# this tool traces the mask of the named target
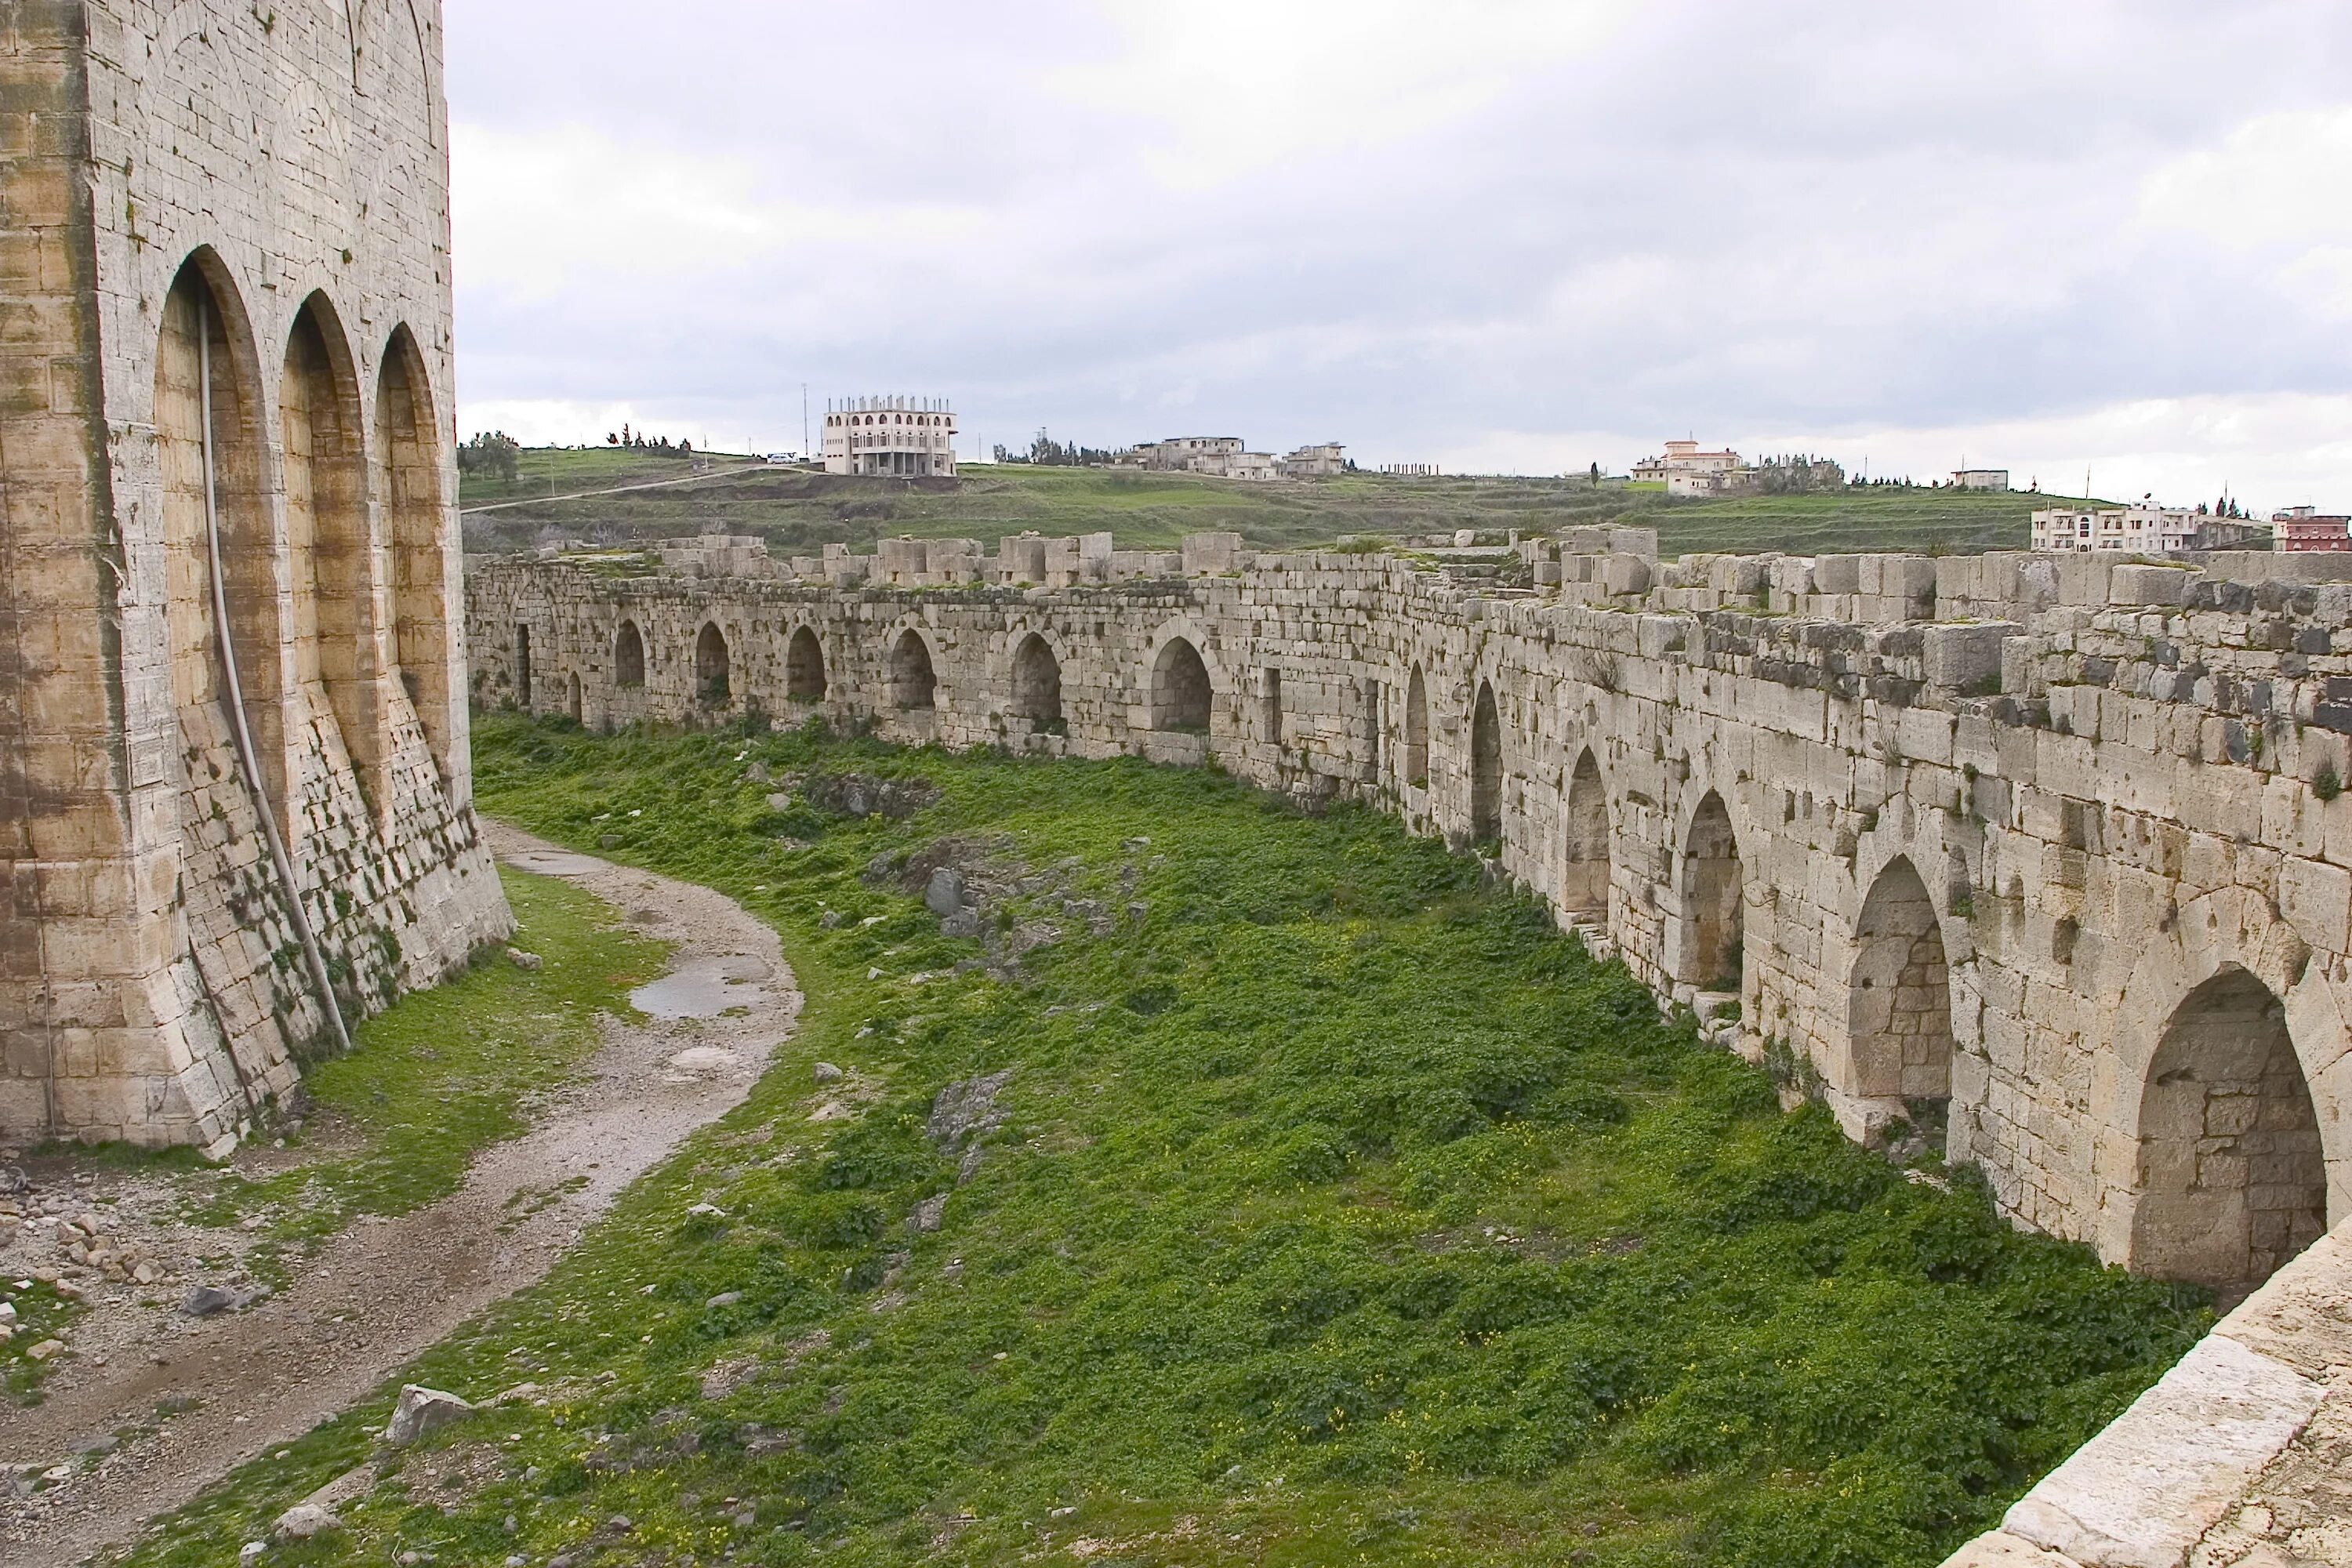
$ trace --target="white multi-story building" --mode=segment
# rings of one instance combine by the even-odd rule
[[[1665,442],[1664,455],[1634,463],[1631,477],[1637,481],[1664,481],[1671,496],[1698,497],[1744,493],[1750,486],[1751,470],[1737,452],[1729,449],[1702,450],[1695,440],[1685,439]]]
[[[871,396],[829,402],[824,429],[824,465],[827,473],[901,478],[952,477],[956,472],[953,441],[956,428],[954,413],[943,400]]]
[[[2114,509],[2049,509],[2032,513],[2032,548],[2040,551],[2077,552],[2109,551],[2150,554],[2182,554],[2199,547],[2200,526],[2207,521],[2190,509],[2143,506]]]

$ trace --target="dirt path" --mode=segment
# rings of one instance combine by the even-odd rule
[[[732,475],[738,475],[769,468],[765,463],[755,462],[731,466],[680,478],[633,483],[584,491],[526,497],[463,508],[460,515],[471,516],[527,506],[595,498],[635,491],[692,485]]]
[[[565,879],[618,908],[631,927],[676,945],[670,973],[635,994],[647,1023],[609,1025],[589,1079],[548,1105],[530,1133],[486,1151],[458,1193],[405,1217],[357,1225],[295,1265],[287,1289],[243,1311],[201,1320],[135,1307],[130,1290],[93,1290],[91,1317],[77,1327],[77,1353],[51,1378],[46,1403],[30,1410],[0,1407],[0,1467],[77,1465],[74,1474],[28,1497],[0,1496],[0,1560],[15,1568],[59,1568],[133,1534],[146,1519],[187,1501],[203,1485],[341,1409],[483,1307],[538,1279],[622,1189],[697,1128],[740,1102],[794,1021],[801,1002],[772,931],[719,893],[555,848],[500,825],[486,825],[498,858],[520,868]],[[111,1436],[138,1422],[150,1427],[101,1453]],[[187,1413],[156,1421],[158,1407],[191,1400]],[[105,1194],[110,1177],[94,1173],[83,1192]]]

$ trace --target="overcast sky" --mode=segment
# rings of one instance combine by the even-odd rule
[[[597,440],[622,422],[743,449],[801,447],[801,400],[885,392],[952,399],[968,454],[1035,431],[1108,446],[1179,434],[1238,434],[1262,450],[1336,438],[1359,460],[1532,473],[1625,466],[1678,435],[1754,452],[1804,448],[1923,480],[1967,461],[2111,496],[2352,506],[2352,6],[2342,0],[1990,0],[1891,5],[1884,0],[909,0],[816,5],[792,0],[447,0],[462,424],[541,441]]]

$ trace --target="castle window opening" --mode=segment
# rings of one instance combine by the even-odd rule
[[[583,690],[582,679],[576,671],[567,672],[566,684],[566,710],[569,717],[574,723],[583,722]]]
[[[516,700],[519,707],[526,713],[534,712],[530,633],[528,626],[518,625],[515,629],[515,670]]]

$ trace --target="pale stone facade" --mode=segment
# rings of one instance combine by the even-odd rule
[[[901,478],[955,477],[954,441],[957,426],[953,411],[943,400],[883,396],[848,399],[828,405],[823,429],[822,456],[826,473]]]
[[[2328,557],[2219,556],[2196,568],[2084,555],[1700,557],[1662,566],[1640,530],[1595,530],[1518,547],[1536,589],[1478,591],[1381,556],[1251,556],[1230,536],[1195,536],[1181,553],[1103,552],[1099,575],[1047,580],[1014,552],[1076,561],[1072,542],[1009,540],[998,559],[950,548],[950,572],[923,573],[942,542],[886,542],[882,555],[768,563],[765,576],[612,578],[549,563],[476,563],[467,603],[479,698],[515,700],[515,647],[529,637],[534,708],[573,700],[584,723],[822,712],[908,740],[1204,763],[1309,799],[1360,796],[1398,810],[1413,827],[1488,846],[1501,868],[1664,994],[1698,1007],[1713,1035],[1780,1066],[1862,1138],[1948,1116],[1951,1157],[1981,1169],[2005,1213],[2127,1264],[2243,1292],[2352,1206],[2352,806],[2335,795],[2352,770],[2352,589]]]
[[[235,657],[261,787],[342,1014],[354,1018],[409,986],[435,982],[510,923],[470,807],[452,439],[446,112],[435,0],[257,8],[226,0],[25,0],[0,12],[0,733],[9,903],[0,956],[0,1138],[50,1135],[226,1148],[334,1032],[305,960],[236,744],[210,567],[215,517]]]

